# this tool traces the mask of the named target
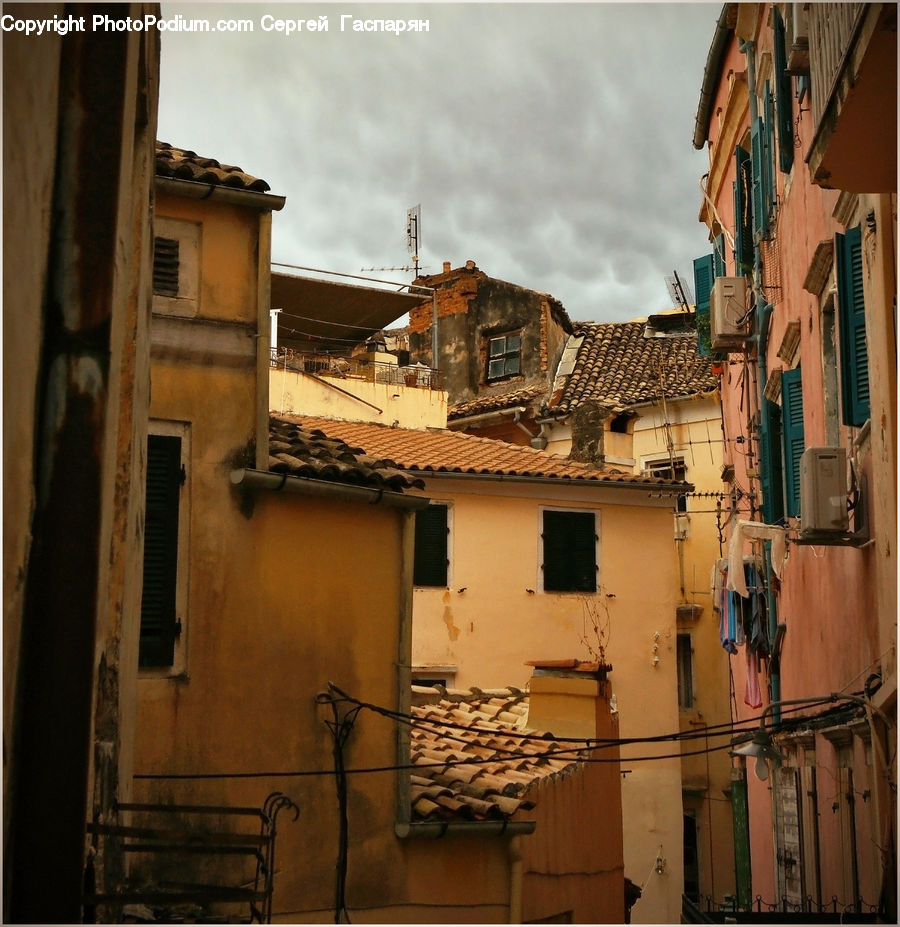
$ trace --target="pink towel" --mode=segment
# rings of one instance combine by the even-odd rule
[[[747,679],[745,696],[744,700],[747,705],[752,708],[758,708],[762,706],[762,696],[759,683],[759,672],[760,670],[758,653],[751,653],[748,648],[746,652],[747,662]]]

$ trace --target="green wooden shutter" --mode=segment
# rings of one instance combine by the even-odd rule
[[[763,110],[763,165],[764,169],[763,178],[763,185],[765,217],[765,228],[768,229],[776,194],[776,184],[774,160],[774,140],[775,124],[774,101],[769,81],[766,81],[764,89]]]
[[[786,515],[797,516],[800,512],[800,459],[805,447],[801,369],[797,368],[782,373],[782,394],[785,490]]]
[[[180,489],[182,484],[181,438],[176,436],[150,435],[148,441],[143,578],[139,657],[140,666],[171,666],[174,660],[174,644],[179,626],[176,605]]]
[[[752,174],[751,155],[739,145],[735,150],[736,168],[736,178],[734,186],[735,216],[735,257],[737,274],[741,276],[750,276],[752,272],[754,248],[753,242],[752,185]]]
[[[776,113],[778,132],[779,165],[782,172],[787,173],[793,168],[794,152],[793,97],[791,83],[791,76],[787,71],[786,43],[784,22],[780,11],[776,5],[773,9],[774,21],[774,52],[776,91]]]
[[[857,226],[843,234],[835,234],[835,245],[839,307],[840,361],[842,404],[842,416],[844,424],[862,426],[870,415],[870,405],[861,242],[861,228]]]
[[[751,126],[752,195],[753,231],[755,235],[764,236],[767,227],[765,220],[765,197],[764,193],[765,177],[765,167],[763,158],[764,144],[764,120],[758,116]]]
[[[702,356],[709,356],[711,352],[710,307],[710,298],[715,275],[715,264],[713,255],[709,254],[693,260],[695,308],[698,342],[698,353]]]
[[[597,584],[596,541],[595,514],[590,512],[568,512],[547,510],[543,514],[543,585],[545,591],[580,592],[596,592]]]
[[[784,490],[783,481],[781,407],[764,397],[761,415],[761,422],[759,452],[760,458],[760,472],[763,496],[762,504],[763,518],[766,523],[773,524],[784,517]]]
[[[446,587],[448,576],[448,506],[441,504],[433,504],[416,512],[415,521],[414,580],[415,586]]]
[[[714,240],[714,277],[721,277],[726,275],[726,241],[724,233],[720,233]]]

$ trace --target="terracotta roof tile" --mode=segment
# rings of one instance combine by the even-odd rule
[[[509,689],[490,693],[449,691],[439,687],[414,687],[411,735],[411,758],[415,768],[410,777],[410,801],[413,821],[491,820],[507,819],[519,811],[534,808],[534,802],[527,794],[530,787],[537,782],[578,768],[579,755],[553,739],[551,734],[526,728],[528,699],[519,689]],[[423,699],[433,699],[436,704],[421,704]],[[513,720],[497,721],[500,714]]]
[[[546,394],[547,390],[544,385],[533,385],[501,393],[486,395],[481,395],[473,399],[452,405],[448,410],[448,420],[505,409],[526,404]]]
[[[399,470],[390,462],[371,457],[360,448],[352,447],[341,440],[330,437],[320,430],[303,426],[276,416],[269,416],[269,458],[268,467],[270,471],[332,482],[383,488],[399,491],[410,488],[424,488],[424,482]]]
[[[577,353],[574,368],[550,404],[551,411],[568,412],[585,400],[594,400],[615,411],[620,411],[630,406],[659,399],[663,394],[669,399],[704,393],[716,389],[717,381],[711,371],[711,361],[698,355],[696,337],[644,337],[645,322],[632,321],[623,323],[582,324],[575,333],[584,339]]]
[[[374,423],[341,421],[311,416],[283,415],[281,421],[293,423],[303,432],[315,432],[345,441],[354,446],[358,451],[362,449],[385,466],[420,473],[499,475],[525,478],[626,485],[671,486],[671,481],[660,478],[599,470],[558,455],[528,447],[443,429],[418,430],[395,427]]]
[[[178,179],[220,185],[236,189],[259,192],[269,191],[270,187],[266,181],[243,172],[240,167],[225,165],[214,159],[202,157],[192,151],[176,148],[167,143],[156,141],[156,175],[163,178]]]

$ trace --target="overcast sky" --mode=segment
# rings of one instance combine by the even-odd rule
[[[230,3],[162,3],[163,17],[252,19],[253,34],[162,32],[159,139],[263,177],[288,202],[273,218],[273,260],[355,274],[363,268],[407,265],[406,210],[421,203],[420,265],[426,274],[474,260],[488,275],[556,296],[575,320],[619,321],[672,307],[663,278],[676,270],[691,282],[691,259],[709,250],[704,227],[699,224],[699,178],[707,169],[707,153],[694,151],[691,142],[705,61],[721,6],[717,3],[633,3],[235,4]],[[429,32],[401,34],[340,31],[341,13],[360,19],[428,19]],[[265,15],[283,19],[329,18],[329,32],[286,34],[261,29]],[[411,273],[381,271],[371,275],[409,282]]]

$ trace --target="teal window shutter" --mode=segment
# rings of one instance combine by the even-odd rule
[[[842,234],[835,234],[835,247],[837,274],[840,345],[840,363],[843,423],[861,427],[870,416],[870,405],[861,241],[861,228],[857,226]]]
[[[776,194],[776,185],[774,161],[774,141],[775,121],[774,102],[770,82],[766,81],[764,91],[763,152],[764,174],[764,202],[766,229],[768,229]]]
[[[578,512],[545,510],[543,514],[543,589],[549,592],[597,592],[596,524],[594,512]]]
[[[734,186],[735,218],[735,258],[737,274],[741,276],[750,276],[752,272],[753,256],[752,174],[751,155],[739,145],[735,150],[736,168],[736,178]]]
[[[710,307],[710,300],[715,274],[715,262],[713,254],[709,254],[693,260],[695,307],[695,311],[698,340],[698,353],[702,356],[709,356],[711,352]]]
[[[782,373],[782,394],[784,462],[785,507],[787,516],[797,516],[800,512],[800,459],[805,447],[802,386],[801,371],[799,367]]]
[[[181,438],[177,436],[148,435],[143,577],[139,653],[139,666],[144,667],[172,666],[174,660],[174,644],[179,628],[176,597],[180,491],[182,483]]]
[[[791,76],[787,71],[786,43],[784,22],[779,9],[776,5],[773,9],[774,21],[774,54],[776,89],[776,113],[778,132],[779,165],[782,172],[787,173],[793,168],[794,152],[793,97],[791,83]]]
[[[443,504],[431,504],[425,508],[417,511],[415,517],[414,564],[414,585],[426,587],[446,587],[448,579],[448,537],[449,533],[448,518],[448,506]]]
[[[764,236],[766,229],[764,183],[765,167],[763,158],[764,142],[764,120],[758,116],[751,126],[752,193],[752,205],[753,231],[755,235]]]
[[[718,278],[726,275],[726,262],[725,258],[726,250],[726,242],[724,234],[719,234],[714,241],[714,276]]]
[[[782,456],[782,440],[781,407],[764,397],[761,415],[760,442],[759,446],[760,464],[760,474],[763,494],[762,507],[764,521],[769,524],[774,524],[784,517],[784,494]]]

